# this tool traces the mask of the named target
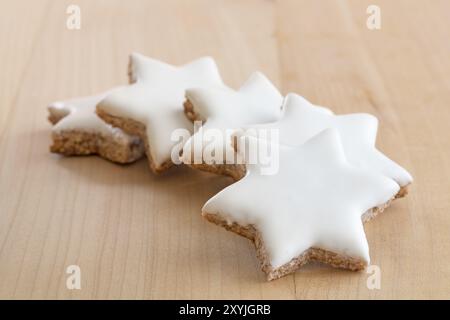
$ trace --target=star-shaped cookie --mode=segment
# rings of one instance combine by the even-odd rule
[[[225,86],[221,86],[205,88],[191,88],[186,91],[185,113],[191,121],[204,121],[203,126],[189,139],[183,148],[182,162],[198,169],[231,176],[235,179],[239,179],[245,172],[245,168],[242,164],[238,164],[231,142],[231,136],[234,131],[242,126],[257,123],[265,123],[275,121],[281,116],[282,96],[275,86],[260,72],[255,72],[249,78],[237,91]]]
[[[279,144],[290,146],[299,146],[312,137],[321,131],[327,128],[334,128],[338,130],[341,137],[344,150],[349,162],[356,166],[378,172],[394,180],[400,185],[401,189],[398,196],[404,196],[407,192],[407,187],[413,180],[411,175],[403,168],[387,157],[375,147],[378,125],[378,120],[372,115],[361,113],[342,115],[334,115],[323,111],[323,109],[319,109],[301,96],[291,93],[286,96],[283,105],[284,114],[279,121],[267,124],[249,126],[245,127],[246,130],[237,134],[237,136],[246,135],[254,136],[259,134],[260,130],[267,130],[274,129],[279,131]]]
[[[144,142],[150,168],[156,173],[162,172],[172,165],[173,149],[180,142],[173,139],[172,135],[174,131],[182,129],[188,133],[192,131],[192,125],[183,113],[184,94],[186,89],[192,87],[222,86],[222,81],[216,65],[213,59],[208,57],[201,58],[183,66],[178,67],[134,53],[130,58],[130,76],[133,83],[127,86],[116,89],[106,96],[97,106],[97,113],[102,119],[111,124],[122,129],[126,132],[139,136]]]
[[[340,135],[336,129],[326,129],[299,147],[282,147],[279,154],[280,168],[276,175],[261,175],[258,164],[249,165],[247,175],[240,180],[218,193],[205,204],[202,210],[203,216],[209,220],[254,241],[263,270],[267,275],[268,281],[291,273],[309,261],[318,261],[337,267],[355,270],[363,269],[369,262],[369,251],[362,220],[363,215],[370,214],[374,208],[383,208],[397,193],[400,187],[394,181],[372,170],[355,167],[347,161]],[[242,136],[240,139],[250,140],[255,138]]]
[[[53,152],[68,155],[82,155],[97,154],[109,160],[119,163],[129,163],[141,158],[144,154],[144,147],[142,142],[138,137],[124,133],[121,129],[115,128],[105,122],[97,116],[95,112],[96,104],[105,97],[106,93],[102,93],[97,95],[55,102],[48,106],[49,115],[48,120],[54,124],[52,131],[52,137],[53,143],[49,149]]]

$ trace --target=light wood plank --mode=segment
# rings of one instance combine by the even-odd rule
[[[0,58],[3,62],[0,77],[0,298],[147,298],[257,298],[326,298],[449,298],[450,286],[450,199],[449,136],[450,66],[449,19],[450,5],[448,1],[376,1],[382,11],[382,30],[371,31],[366,28],[366,9],[371,1],[291,0],[210,1],[206,0],[176,1],[77,1],[82,11],[82,29],[75,32],[65,28],[66,8],[73,1],[0,1]],[[227,179],[178,167],[162,177],[155,177],[147,169],[145,160],[129,166],[118,166],[96,157],[62,158],[48,153],[50,125],[46,121],[46,105],[54,100],[94,93],[126,82],[127,55],[134,50],[178,65],[203,55],[211,55],[216,59],[226,82],[236,88],[255,70],[263,71],[284,92],[298,92],[314,102],[329,106],[339,113],[370,112],[380,119],[379,148],[410,170],[416,180],[408,197],[397,202],[384,214],[366,225],[372,260],[382,271],[382,290],[369,290],[366,286],[367,275],[312,265],[280,280],[265,283],[251,243],[204,221],[200,216],[200,209],[206,200],[231,182]],[[80,265],[82,272],[82,290],[67,290],[65,268],[72,264]]]

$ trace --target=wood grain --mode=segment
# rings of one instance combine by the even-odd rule
[[[450,105],[450,1],[377,1],[382,13],[382,30],[368,31],[366,8],[372,1],[295,0],[203,1],[73,1],[0,1],[0,152],[0,298],[64,299],[187,298],[325,299],[450,298],[450,141],[449,137]],[[217,61],[226,82],[237,88],[253,70],[261,70],[278,85],[283,93],[298,92],[317,104],[329,106],[338,113],[369,111],[380,119],[378,147],[409,170],[415,178],[411,193],[365,227],[371,251],[372,264],[380,266],[382,274],[381,290],[369,290],[366,286],[367,275],[312,265],[282,279],[267,283],[259,269],[252,244],[207,222],[200,217],[200,208],[207,199],[230,183],[228,179],[179,167],[160,177],[152,176],[143,161],[127,166],[119,166],[95,157],[62,158],[48,153],[50,125],[46,121],[46,105],[54,100],[94,93],[125,82],[127,57],[132,50],[176,64],[181,64],[202,55],[212,55]],[[67,30],[66,25],[66,8],[71,3],[81,6],[82,30]],[[82,272],[82,290],[66,289],[66,266],[78,264]]]

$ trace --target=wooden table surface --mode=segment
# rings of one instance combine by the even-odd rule
[[[450,1],[363,0],[343,1],[256,0],[202,1],[88,1],[14,0],[0,3],[0,298],[108,298],[251,298],[324,299],[450,298]],[[127,56],[133,50],[178,65],[203,55],[215,57],[226,83],[237,88],[255,69],[264,72],[285,93],[298,92],[315,103],[331,107],[337,113],[370,112],[380,119],[378,147],[409,170],[415,178],[410,194],[365,226],[373,263],[381,269],[381,289],[369,290],[365,284],[369,275],[311,265],[277,281],[266,282],[250,242],[203,220],[199,211],[206,200],[230,183],[228,179],[179,167],[160,177],[151,175],[144,160],[129,166],[119,166],[94,156],[66,158],[49,153],[50,133],[46,105],[55,100],[95,93],[126,82]],[[381,9],[381,30],[369,30],[366,25],[368,4],[377,4]],[[66,9],[72,3],[81,7],[81,30],[68,30]],[[68,265],[79,265],[81,269],[81,290],[67,290]]]

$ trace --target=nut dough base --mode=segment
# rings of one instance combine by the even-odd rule
[[[113,116],[105,112],[97,107],[96,111],[98,116],[107,123],[111,124],[112,126],[117,127],[121,129],[125,132],[129,134],[138,136],[143,142],[144,147],[150,169],[155,173],[158,174],[163,172],[170,168],[173,164],[171,160],[166,161],[161,165],[157,166],[152,158],[146,132],[146,126],[143,124],[132,119]]]
[[[141,140],[136,137],[131,137],[122,133],[107,135],[101,133],[79,130],[62,130],[52,132],[52,137],[53,143],[50,147],[50,152],[57,153],[67,156],[97,154],[104,158],[117,163],[124,164],[133,162],[141,158],[144,153],[144,146]],[[53,125],[65,117],[50,113],[48,119]]]

